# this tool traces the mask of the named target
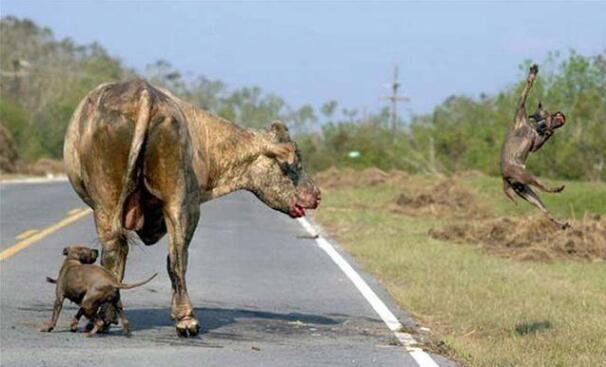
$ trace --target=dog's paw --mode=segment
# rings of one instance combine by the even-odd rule
[[[44,325],[44,326],[40,328],[40,332],[51,332],[54,328],[53,326],[49,325]]]
[[[563,185],[560,185],[562,186],[559,186],[553,189],[553,192],[556,193],[562,192],[565,188],[567,186]]]

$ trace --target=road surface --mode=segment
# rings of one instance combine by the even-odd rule
[[[91,215],[83,212],[84,206],[66,182],[44,183],[0,184],[0,251],[15,251],[15,245],[22,249],[0,259],[0,365],[5,366],[357,366],[416,366],[420,364],[404,347],[394,342],[394,335],[350,280],[298,222],[265,207],[249,193],[238,193],[204,204],[199,225],[190,247],[187,277],[189,292],[202,326],[200,336],[189,339],[178,338],[169,315],[171,288],[165,269],[167,238],[153,246],[136,245],[131,247],[124,281],[132,282],[144,279],[154,272],[160,272],[154,280],[143,287],[122,292],[122,297],[133,334],[131,338],[124,337],[119,327],[113,326],[110,333],[91,338],[68,331],[68,323],[78,309],[67,300],[56,329],[51,334],[37,331],[50,314],[55,286],[45,283],[45,276],[56,276],[63,259],[61,251],[67,245],[84,244],[99,248]],[[404,325],[411,323],[406,314],[397,309],[375,280],[362,273],[363,278]],[[453,365],[444,358],[431,354],[433,361],[441,366]],[[74,215],[80,218],[70,223],[64,219]],[[357,270],[349,256],[342,255]]]

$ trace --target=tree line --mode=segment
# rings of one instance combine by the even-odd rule
[[[39,26],[27,19],[5,17],[0,20],[0,123],[12,133],[22,161],[33,161],[41,157],[61,158],[63,138],[70,117],[77,104],[86,93],[100,83],[123,80],[139,76],[144,77],[154,84],[162,86],[200,107],[244,126],[261,128],[277,118],[285,121],[295,136],[308,168],[313,171],[323,170],[332,166],[361,168],[372,166],[386,170],[399,169],[417,173],[438,173],[447,174],[460,170],[477,170],[493,175],[498,174],[499,151],[505,134],[511,123],[516,104],[529,61],[520,64],[520,82],[512,84],[493,96],[481,95],[477,98],[461,95],[452,95],[428,114],[414,115],[407,121],[400,121],[396,130],[391,127],[387,108],[376,113],[360,114],[359,110],[343,108],[335,101],[328,101],[316,110],[310,104],[292,108],[281,97],[254,86],[231,88],[221,81],[202,76],[186,77],[164,59],[150,64],[141,73],[128,67],[98,44],[79,45],[69,38],[57,40],[50,29]],[[571,51],[565,54],[551,52],[541,64],[541,73],[529,101],[529,112],[540,101],[553,112],[560,109],[566,114],[568,122],[543,149],[529,160],[530,169],[540,175],[557,178],[595,180],[606,180],[606,51],[597,55],[585,56]]]

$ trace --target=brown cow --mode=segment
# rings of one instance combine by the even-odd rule
[[[284,124],[275,121],[264,131],[243,128],[199,109],[164,90],[153,86],[142,80],[100,85],[83,99],[74,113],[66,134],[64,149],[64,158],[69,179],[76,192],[93,210],[98,235],[102,245],[102,265],[115,273],[120,282],[123,278],[128,248],[126,231],[135,231],[146,245],[154,244],[168,232],[170,238],[167,266],[173,290],[171,315],[176,321],[177,333],[182,336],[196,335],[200,327],[187,291],[185,276],[189,244],[197,225],[201,203],[238,190],[249,190],[270,207],[295,217],[303,216],[306,209],[316,208],[320,201],[320,192],[303,170],[299,153]],[[115,311],[110,306],[101,312],[107,324],[117,323]]]

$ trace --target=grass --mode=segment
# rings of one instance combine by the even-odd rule
[[[329,230],[366,270],[379,278],[400,305],[411,312],[419,323],[430,328],[434,339],[442,341],[452,350],[456,359],[469,366],[606,366],[606,264],[573,261],[539,262],[522,262],[490,255],[477,246],[453,244],[432,239],[427,234],[429,229],[445,221],[437,219],[410,217],[385,210],[386,204],[394,200],[401,189],[393,186],[382,185],[360,189],[341,189],[325,192],[322,209],[317,212],[316,219]],[[580,217],[587,211],[606,215],[606,183],[566,182],[567,189],[560,195],[541,194],[546,204],[560,218]],[[464,181],[475,187],[482,202],[490,206],[496,215],[524,215],[535,212],[526,202],[515,206],[502,194],[500,179],[488,177],[465,177]],[[433,179],[417,176],[416,181],[423,183]]]

